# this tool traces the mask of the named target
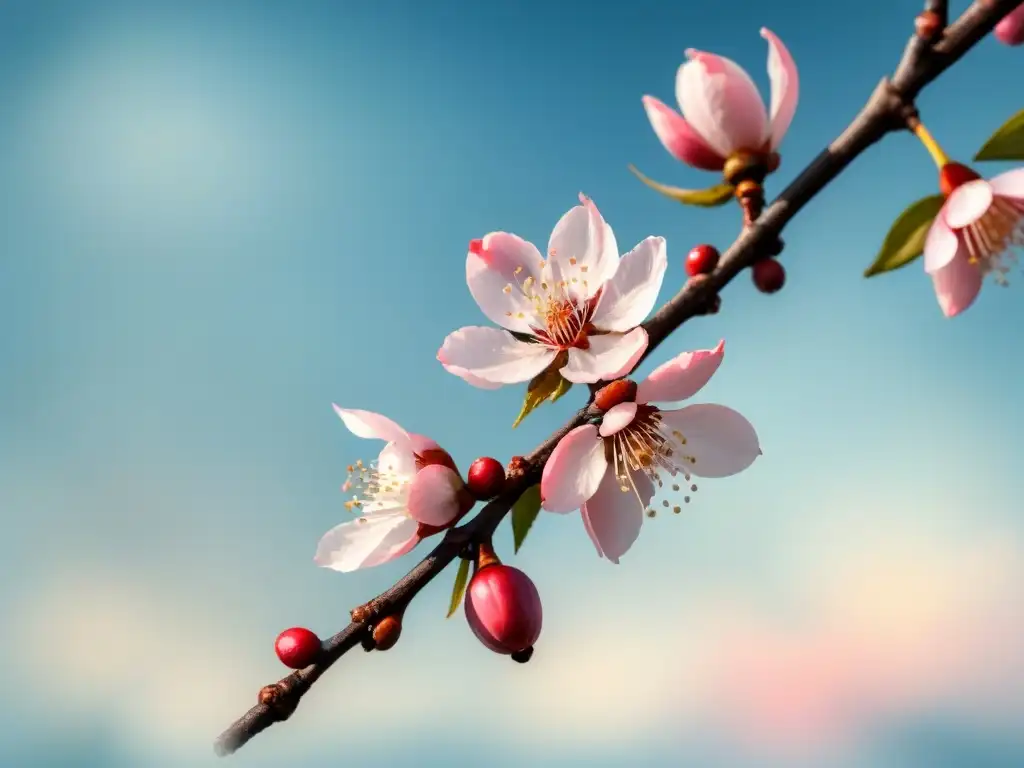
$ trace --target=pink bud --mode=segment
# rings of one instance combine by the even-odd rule
[[[1001,42],[1007,45],[1014,46],[1021,45],[1024,41],[1024,4],[1022,4],[1004,18],[995,26],[994,31],[995,37]]]
[[[494,652],[508,655],[524,651],[534,645],[539,637],[542,626],[542,606],[536,586],[528,576],[518,569],[498,563],[486,566],[477,571],[468,587],[465,602],[465,611],[468,624],[481,643]]]

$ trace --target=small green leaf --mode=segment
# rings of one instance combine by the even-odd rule
[[[941,194],[924,198],[910,205],[893,223],[874,262],[864,273],[865,278],[904,267],[922,255],[928,230],[943,205],[944,199]]]
[[[469,579],[470,561],[466,559],[461,559],[454,583],[448,612],[446,618],[451,618],[459,608],[465,592]]]
[[[540,485],[533,485],[522,494],[512,508],[511,517],[514,542],[514,552],[518,552],[539,513],[541,505]]]
[[[734,187],[726,183],[722,183],[703,190],[692,190],[669,186],[652,180],[644,175],[635,166],[630,165],[629,170],[641,180],[644,184],[665,196],[678,202],[688,205],[702,207],[717,207],[726,203],[734,196]]]
[[[513,424],[513,428],[518,427],[525,417],[546,401],[554,402],[564,395],[571,388],[572,384],[563,378],[558,371],[567,364],[563,353],[546,369],[529,383],[521,411]]]
[[[974,157],[974,161],[1005,161],[1024,160],[1024,109],[1009,119],[1006,123],[993,133]]]

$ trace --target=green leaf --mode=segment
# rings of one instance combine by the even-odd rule
[[[641,180],[644,184],[665,196],[678,202],[688,205],[702,207],[718,207],[730,201],[734,195],[734,187],[726,183],[722,183],[703,190],[692,190],[669,186],[652,180],[644,175],[635,166],[630,165],[629,170]]]
[[[512,508],[511,517],[514,542],[514,552],[518,552],[539,513],[541,506],[540,485],[533,485],[522,494]]]
[[[925,241],[929,227],[941,209],[944,199],[941,194],[924,198],[910,205],[896,220],[890,229],[874,262],[864,273],[865,278],[902,268],[922,255]]]
[[[521,411],[513,424],[513,428],[518,427],[525,417],[546,401],[555,402],[565,394],[572,387],[572,383],[563,378],[558,371],[567,364],[563,358],[564,352],[546,369],[529,383]]]
[[[1003,161],[1024,160],[1024,109],[1013,116],[990,137],[974,157],[974,161]]]
[[[471,561],[466,559],[461,559],[454,583],[448,612],[446,618],[451,618],[459,608],[465,592],[468,583]]]

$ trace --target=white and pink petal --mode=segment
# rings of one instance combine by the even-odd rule
[[[724,357],[724,339],[713,350],[698,350],[683,353],[656,368],[649,376],[638,385],[636,398],[637,402],[645,403],[656,402],[677,402],[690,398],[702,389],[717,371]]]
[[[960,246],[959,239],[957,235],[946,222],[943,208],[933,221],[926,236],[924,247],[923,265],[926,273],[932,274],[948,265],[955,257]]]
[[[949,318],[959,315],[973,304],[981,290],[983,279],[980,269],[969,261],[966,249],[961,248],[956,257],[940,269],[934,271],[931,275],[937,300],[944,315]]]
[[[652,481],[642,473],[633,473],[624,491],[614,472],[608,471],[597,491],[581,510],[581,516],[586,530],[599,554],[616,564],[637,540],[643,523],[644,511],[655,494]]]
[[[446,527],[458,518],[462,509],[463,481],[459,474],[448,467],[440,464],[431,464],[420,469],[412,479],[407,496],[407,512],[415,520],[426,525],[437,527]]]
[[[740,149],[759,150],[766,144],[769,136],[769,124],[766,109],[756,86],[746,71],[730,59],[690,48],[686,53],[689,60],[679,68],[676,85],[677,95],[684,117],[717,153],[725,157]]]
[[[667,266],[666,244],[664,238],[651,236],[645,239],[619,260],[617,268],[605,285],[593,318],[593,324],[602,330],[624,333],[641,324],[655,306],[662,284]]]
[[[457,375],[461,372],[469,374],[471,378],[466,380],[472,384],[474,380],[481,380],[498,385],[511,384],[528,381],[548,367],[557,355],[557,350],[549,346],[520,341],[507,331],[488,327],[465,327],[450,334],[445,340],[436,358],[451,372]]]
[[[349,572],[378,565],[401,556],[415,547],[419,540],[418,523],[403,513],[371,513],[337,526],[326,533],[318,543],[314,561],[319,566],[341,572]]]
[[[573,429],[558,442],[542,471],[541,488],[542,507],[547,511],[564,514],[579,509],[596,491],[608,468],[603,442],[599,437],[596,425],[588,424]]]
[[[713,404],[695,404],[676,410],[665,410],[661,413],[664,425],[682,434],[685,439],[685,452],[692,460],[686,465],[690,474],[700,477],[711,478],[727,477],[741,472],[749,467],[761,453],[759,442],[756,432],[748,420],[736,411],[725,406]]]
[[[788,50],[779,38],[767,28],[761,28],[760,35],[769,42],[769,51],[767,67],[771,85],[770,110],[770,148],[773,152],[778,149],[792,122],[799,98],[799,80],[798,71],[794,61]]]
[[[366,439],[380,439],[389,442],[407,442],[409,437],[407,432],[400,426],[390,419],[382,415],[364,410],[344,409],[333,403],[333,408],[350,432],[358,437]]]
[[[678,160],[700,170],[719,171],[724,167],[725,159],[711,148],[708,144],[679,113],[653,96],[643,96],[643,105],[649,120],[655,133],[667,151]]]
[[[535,283],[540,281],[543,258],[534,245],[513,234],[504,232],[494,232],[470,244],[466,265],[466,279],[471,294],[485,316],[500,327],[527,334],[534,319],[534,304],[525,292],[531,278]]]
[[[629,374],[636,365],[648,347],[648,337],[646,332],[641,326],[625,334],[613,333],[590,336],[588,340],[590,346],[586,349],[571,348],[568,352],[568,363],[559,371],[564,378],[574,383],[588,384],[620,378]]]

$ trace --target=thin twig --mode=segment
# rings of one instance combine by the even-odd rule
[[[645,324],[650,344],[643,358],[649,356],[667,336],[690,318],[704,314],[708,305],[726,284],[764,255],[773,253],[784,226],[817,194],[865,150],[888,133],[906,128],[908,117],[915,114],[914,100],[917,94],[992,30],[996,23],[1016,7],[1022,0],[977,0],[954,24],[945,27],[946,3],[941,0],[926,0],[925,10],[941,15],[943,32],[933,45],[915,34],[891,80],[884,78],[846,130],[811,162],[722,255],[718,268],[704,280],[690,281]],[[504,493],[488,504],[468,523],[447,532],[439,544],[413,569],[388,590],[353,612],[355,621],[325,642],[319,662],[260,690],[260,702],[230,726],[218,738],[214,747],[220,756],[233,753],[266,728],[289,717],[312,684],[345,653],[360,644],[375,619],[405,607],[422,588],[464,552],[466,545],[491,535],[523,491],[538,481],[543,465],[560,439],[570,430],[599,415],[593,407],[587,406],[522,460],[521,471],[511,478]]]

